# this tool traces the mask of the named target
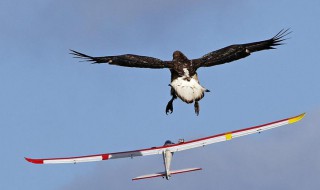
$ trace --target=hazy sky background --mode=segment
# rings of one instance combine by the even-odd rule
[[[48,190],[117,189],[221,189],[315,189],[319,187],[320,163],[319,137],[320,93],[319,34],[320,2],[315,0],[305,1],[252,1],[233,0],[199,1],[171,1],[137,0],[111,1],[95,0],[91,1],[33,0],[28,1],[2,0],[0,4],[0,54],[1,58],[0,71],[0,140],[1,146],[0,189],[44,189]],[[165,107],[170,98],[170,72],[166,70],[135,69],[105,65],[92,65],[78,61],[68,54],[71,48],[94,56],[123,54],[128,53],[151,56],[170,61],[174,50],[181,50],[191,59],[199,57],[213,50],[237,43],[246,43],[270,38],[283,28],[290,28],[293,32],[286,44],[275,50],[259,52],[239,61],[198,71],[201,84],[211,90],[200,103],[200,113],[198,117],[194,114],[193,105],[188,105],[178,100],[174,102],[174,114],[165,116]],[[172,168],[203,167],[203,171],[174,176],[170,181],[156,179],[132,182],[131,177],[163,171],[162,156],[155,156],[71,165],[33,165],[23,160],[25,156],[34,158],[76,156],[144,148],[161,145],[168,139],[176,142],[179,138],[192,139],[261,124],[297,115],[303,112],[308,113],[304,120],[296,124],[254,135],[189,151],[176,153],[173,159]]]

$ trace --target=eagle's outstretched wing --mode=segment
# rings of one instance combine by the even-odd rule
[[[75,55],[75,58],[81,58],[85,60],[86,61],[92,62],[92,64],[109,63],[107,64],[122,66],[128,67],[149,68],[155,69],[166,68],[171,68],[173,62],[169,61],[163,61],[159,59],[151,57],[129,54],[113,56],[93,57],[73,50],[69,50],[72,52],[69,54]]]
[[[291,33],[292,32],[287,29],[285,30],[283,29],[272,38],[267,40],[256,42],[251,43],[243,44],[232,45],[215,51],[209,53],[198,59],[196,59],[192,60],[193,64],[197,67],[195,68],[213,66],[230,62],[246,57],[250,55],[250,53],[258,51],[271,49],[275,49],[275,46],[281,45],[284,43],[280,43],[286,39],[284,37]]]

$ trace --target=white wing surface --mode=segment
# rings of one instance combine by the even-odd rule
[[[131,157],[153,155],[158,154],[162,154],[164,150],[169,150],[173,152],[181,151],[193,148],[200,147],[211,144],[224,141],[230,140],[234,138],[256,133],[260,133],[260,132],[293,123],[300,121],[304,116],[304,112],[303,114],[293,117],[261,125],[247,128],[229,132],[211,136],[193,140],[162,146],[143,149],[130,151],[100,154],[84,156],[73,157],[57,158],[35,159],[29,158],[24,158],[29,162],[36,164],[49,164],[72,163],[89,162],[107,160],[111,159]]]

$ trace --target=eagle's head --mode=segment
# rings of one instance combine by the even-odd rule
[[[173,61],[177,61],[182,62],[188,61],[188,59],[182,52],[178,51],[174,51],[173,56]]]

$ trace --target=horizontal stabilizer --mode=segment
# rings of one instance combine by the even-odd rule
[[[138,180],[151,178],[160,177],[164,177],[165,176],[165,172],[160,172],[153,174],[149,174],[141,176],[136,177],[131,180]]]
[[[184,173],[189,172],[195,171],[202,170],[202,168],[188,168],[188,169],[174,170],[170,171],[171,175],[176,174]]]
[[[146,179],[158,177],[164,177],[166,176],[165,172],[160,172],[153,174],[149,174],[137,177],[132,179],[133,180],[137,180]],[[174,170],[170,171],[170,173],[171,175],[183,173],[195,171],[202,170],[202,168],[187,168],[189,169]]]

